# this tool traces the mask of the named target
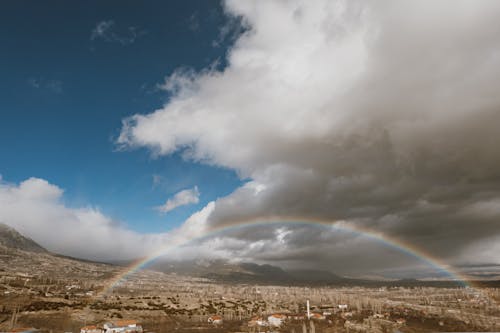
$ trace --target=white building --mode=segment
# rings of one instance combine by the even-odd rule
[[[287,316],[283,314],[273,314],[268,317],[268,322],[270,326],[278,327],[282,325],[283,323],[287,318]]]
[[[117,321],[108,322],[103,325],[103,333],[142,333],[143,331],[142,327],[137,321],[133,320],[115,320]]]

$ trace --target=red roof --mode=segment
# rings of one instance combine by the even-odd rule
[[[87,325],[89,326],[85,326],[80,329],[82,330],[92,330],[97,329],[97,326],[95,325]]]
[[[116,320],[118,321],[113,321],[113,324],[116,326],[123,327],[125,326],[136,325],[139,323],[135,320]]]
[[[278,318],[282,319],[286,318],[286,315],[282,314],[272,314],[271,316],[275,318]]]
[[[208,318],[211,318],[209,319],[216,320],[222,320],[222,317],[218,315],[214,315]]]

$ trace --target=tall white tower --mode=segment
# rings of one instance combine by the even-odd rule
[[[311,315],[310,314],[310,303],[308,299],[307,302],[307,319],[310,319]]]

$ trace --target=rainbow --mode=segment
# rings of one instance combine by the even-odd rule
[[[409,243],[404,242],[374,230],[358,226],[342,221],[332,221],[308,218],[273,217],[269,218],[248,221],[238,221],[215,227],[199,236],[192,237],[187,239],[181,239],[173,242],[149,255],[134,262],[108,281],[100,294],[107,293],[117,286],[131,274],[143,268],[156,259],[167,254],[172,250],[187,245],[192,242],[207,239],[218,236],[231,231],[242,230],[246,228],[258,226],[275,226],[277,227],[290,225],[309,226],[314,226],[352,233],[359,235],[369,240],[375,241],[416,259],[432,268],[437,272],[444,273],[451,280],[458,281],[464,286],[469,287],[468,278],[455,270],[431,254]]]

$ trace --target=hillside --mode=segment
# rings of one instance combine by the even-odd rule
[[[0,245],[7,248],[39,253],[46,253],[49,252],[33,240],[29,238],[24,236],[17,231],[13,228],[3,223],[0,223]]]

